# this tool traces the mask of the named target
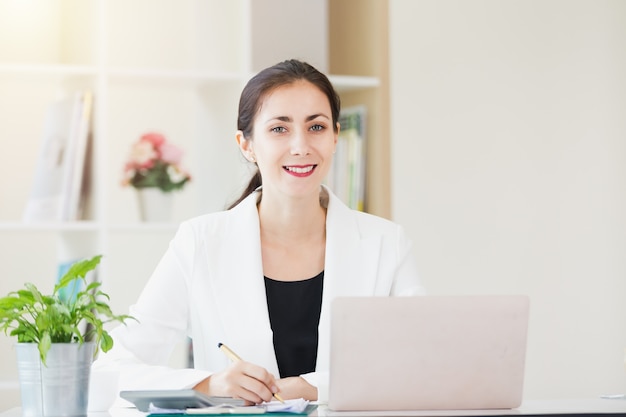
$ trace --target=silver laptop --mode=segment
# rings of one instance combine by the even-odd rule
[[[518,407],[522,400],[529,308],[528,296],[489,296],[338,297],[332,303],[329,409],[346,411],[509,409]]]

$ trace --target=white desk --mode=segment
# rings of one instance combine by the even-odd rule
[[[518,409],[502,410],[454,410],[432,411],[396,411],[374,412],[334,412],[323,407],[318,408],[317,416],[322,417],[427,417],[460,416],[528,416],[561,415],[599,415],[626,416],[626,400],[590,399],[582,399],[578,400],[563,400],[525,401]]]
[[[569,400],[547,400],[525,401],[518,409],[504,410],[470,410],[418,411],[337,412],[329,410],[325,405],[321,405],[309,416],[314,417],[416,417],[471,416],[549,416],[553,415],[594,416],[626,416],[626,399],[571,399]],[[89,413],[89,417],[142,417],[147,415],[132,408],[112,408],[109,412]],[[0,417],[21,417],[21,408],[14,408],[7,411],[0,413]],[[285,417],[290,415],[285,413]]]

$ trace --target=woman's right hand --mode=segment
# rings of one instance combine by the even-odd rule
[[[202,392],[211,396],[222,396],[242,399],[251,404],[259,404],[265,401],[272,401],[274,393],[278,393],[278,388],[274,376],[264,368],[245,361],[240,361],[232,364],[228,367],[221,371],[213,374],[195,386],[195,390]]]

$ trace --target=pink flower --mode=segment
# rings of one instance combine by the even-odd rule
[[[183,151],[179,148],[174,145],[167,143],[163,143],[160,148],[160,156],[163,161],[167,163],[175,165],[179,164],[181,160],[183,155]]]
[[[152,167],[154,163],[153,160],[159,156],[152,143],[148,141],[140,141],[133,145],[130,155],[129,159],[129,165],[137,169],[144,169]]]
[[[158,150],[161,145],[166,141],[165,137],[162,134],[154,132],[150,132],[145,134],[141,136],[140,141],[144,142],[148,142],[152,144],[154,148],[154,149]]]

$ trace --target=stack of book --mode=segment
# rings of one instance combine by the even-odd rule
[[[44,123],[40,150],[37,162],[33,186],[23,214],[23,220],[28,223],[39,222],[54,222],[73,221],[81,219],[84,200],[85,177],[91,129],[93,98],[91,91],[73,93],[50,104]]]
[[[351,208],[363,211],[365,198],[366,148],[365,143],[366,109],[363,105],[342,109],[339,120],[341,127],[332,167],[328,175],[326,183],[341,200]]]

